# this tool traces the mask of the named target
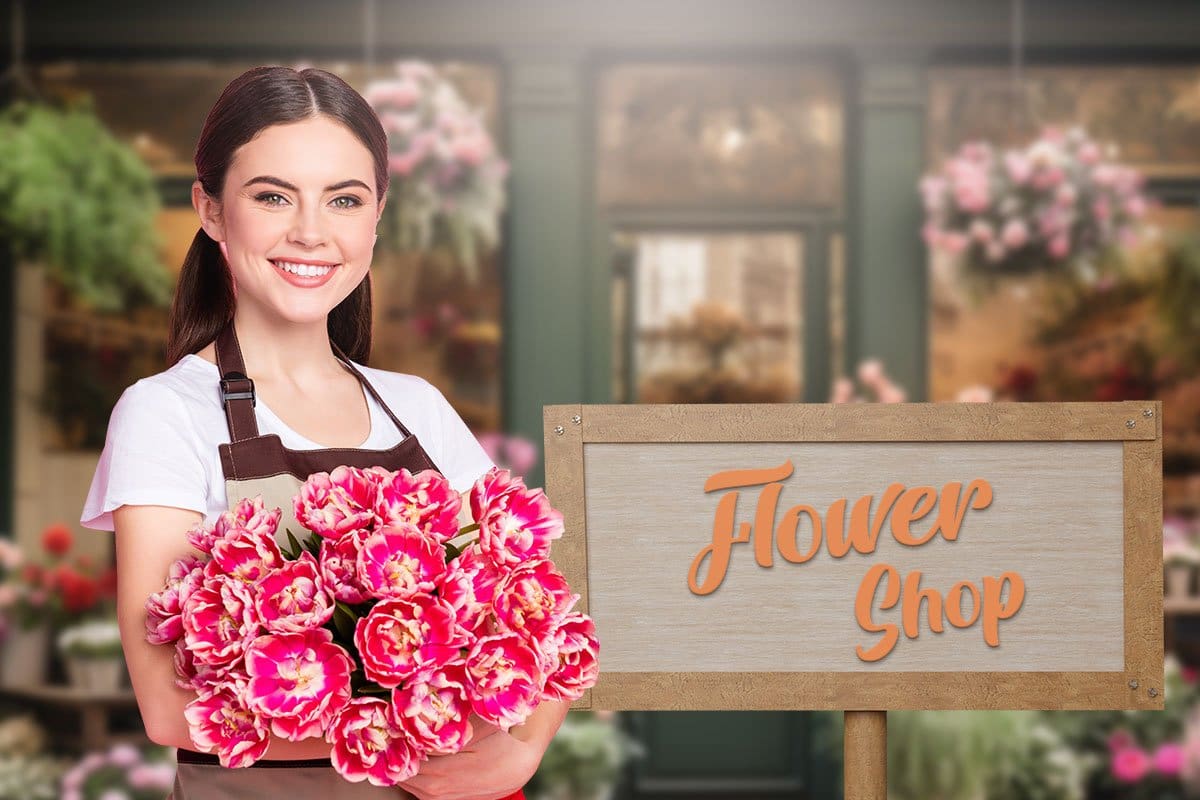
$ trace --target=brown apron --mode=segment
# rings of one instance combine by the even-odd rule
[[[286,527],[298,535],[304,531],[295,518],[291,500],[309,475],[344,465],[359,467],[379,466],[393,471],[405,468],[413,472],[436,467],[413,433],[409,432],[358,369],[354,367],[335,342],[331,344],[341,364],[354,375],[374,397],[400,431],[404,439],[389,449],[327,448],[295,451],[284,446],[278,434],[259,434],[254,411],[255,398],[253,381],[247,375],[232,320],[216,338],[216,354],[222,399],[230,431],[230,443],[218,445],[229,503],[231,510],[239,500],[262,494],[266,507],[283,509],[276,535],[281,545],[287,546]],[[377,787],[367,782],[349,782],[336,772],[329,759],[281,760],[266,758],[247,768],[226,768],[219,765],[216,755],[179,748],[175,786],[169,800],[248,800],[252,798],[286,798],[290,800],[383,800],[415,797],[398,787]]]

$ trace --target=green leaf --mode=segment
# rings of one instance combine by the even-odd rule
[[[334,624],[340,636],[349,641],[353,641],[354,634],[356,626],[356,618],[352,611],[343,602],[337,602],[334,610],[333,619]]]
[[[302,548],[299,542],[293,534],[290,529],[286,529],[287,535],[291,548],[295,555],[292,556],[293,560],[299,558]]]

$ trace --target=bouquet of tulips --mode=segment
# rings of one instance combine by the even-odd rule
[[[217,754],[223,767],[244,767],[264,757],[272,734],[293,741],[321,734],[331,745],[332,764],[347,780],[389,787],[414,775],[427,755],[458,753],[473,737],[470,712],[506,731],[525,720],[542,699],[576,699],[597,680],[599,645],[591,618],[572,609],[578,599],[548,556],[552,540],[563,536],[562,516],[539,489],[529,489],[507,470],[494,467],[476,481],[468,497],[474,524],[457,527],[463,499],[439,472],[343,467],[310,476],[293,499],[295,517],[308,531],[285,530],[288,547],[276,543],[281,509],[266,509],[260,496],[240,502],[209,526],[200,523],[188,532],[189,542],[203,554],[174,561],[164,589],[147,599],[147,640],[174,648],[178,685],[198,692],[184,713],[196,748]]]

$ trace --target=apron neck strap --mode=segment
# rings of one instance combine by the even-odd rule
[[[256,400],[253,380],[246,375],[244,362],[232,318],[217,335],[215,346],[217,366],[221,378],[219,383],[222,403],[227,419],[231,442],[257,437],[259,432],[254,411]],[[356,368],[335,341],[331,340],[332,350],[343,365],[375,399],[406,439],[411,435],[409,431],[362,373]]]
[[[254,409],[256,402],[253,380],[246,375],[244,363],[232,318],[217,335],[215,346],[216,361],[221,378],[219,382],[222,405],[227,419],[231,441],[235,442],[259,436]]]

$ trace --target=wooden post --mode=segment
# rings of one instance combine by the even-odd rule
[[[844,711],[844,800],[887,800],[887,711]]]

